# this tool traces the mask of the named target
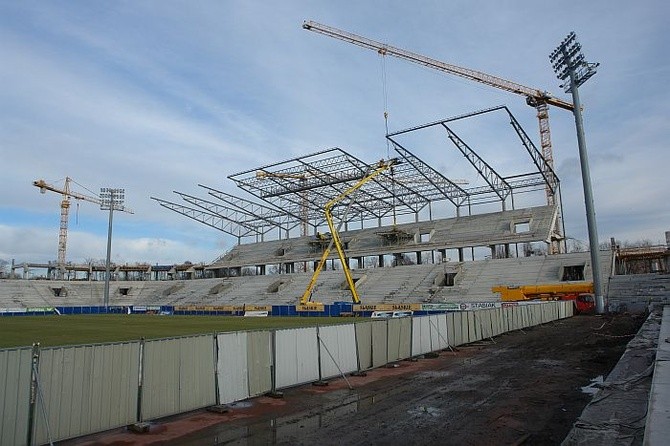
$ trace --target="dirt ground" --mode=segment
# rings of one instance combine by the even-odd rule
[[[626,345],[644,321],[644,315],[581,316],[507,334],[451,351],[441,352],[438,357],[399,362],[393,367],[372,370],[364,377],[347,377],[353,391],[343,379],[334,380],[324,387],[308,385],[286,390],[282,399],[263,397],[235,404],[224,415],[201,411],[153,423],[148,434],[134,434],[122,429],[61,444],[80,445],[129,445],[133,444],[190,445],[210,444],[227,445],[287,444],[294,445],[393,444],[488,445],[549,445],[561,443],[592,396],[581,389],[600,376],[606,377],[624,351]]]

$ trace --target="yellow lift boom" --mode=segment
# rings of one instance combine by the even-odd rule
[[[300,305],[305,305],[310,302],[313,289],[332,249],[333,244],[335,246],[345,275],[346,280],[352,295],[352,299],[355,304],[359,304],[361,301],[357,291],[348,266],[340,237],[333,221],[332,208],[351,194],[359,189],[368,182],[398,163],[398,159],[391,159],[387,161],[381,160],[375,167],[373,171],[362,178],[355,184],[329,201],[324,207],[325,217],[331,233],[331,241],[324,251],[307,287],[300,300]]]

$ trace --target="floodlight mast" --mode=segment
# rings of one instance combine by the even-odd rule
[[[596,298],[596,313],[603,314],[606,310],[602,288],[600,271],[599,244],[593,196],[581,108],[581,105],[578,88],[597,72],[598,63],[588,63],[584,60],[584,56],[581,52],[581,45],[577,42],[575,33],[571,31],[568,35],[549,57],[558,78],[565,83],[561,85],[565,92],[572,94],[574,107],[573,111],[575,119],[583,185],[590,249],[590,253],[593,275],[594,291]]]
[[[123,210],[124,208],[125,189],[111,188],[100,188],[100,210],[109,210],[108,232],[106,257],[105,272],[104,303],[105,311],[108,311],[109,304],[110,268],[111,250],[112,234],[113,212],[115,210]]]

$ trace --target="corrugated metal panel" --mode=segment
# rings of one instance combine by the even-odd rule
[[[478,326],[478,322],[476,318],[475,311],[466,311],[465,314],[467,318],[468,326],[468,343],[474,342],[480,340],[481,340],[481,330]]]
[[[430,316],[412,317],[412,346],[411,355],[414,356],[425,354],[431,351],[431,337]]]
[[[372,368],[373,363],[372,352],[372,322],[361,322],[355,324],[356,337],[358,361],[359,370],[366,370]]]
[[[493,310],[493,317],[494,319],[492,324],[493,330],[493,335],[496,336],[508,331],[506,314],[502,308],[497,308]]]
[[[219,398],[219,403],[224,404],[245,399],[249,397],[248,369],[247,334],[246,332],[236,332],[232,333],[218,334],[218,356],[217,367]]]
[[[530,327],[530,307],[527,306],[519,307],[518,310],[521,314],[521,328],[526,328]]]
[[[448,338],[452,346],[460,345],[460,327],[456,327],[456,313],[451,312],[446,314],[446,319],[448,334]]]
[[[272,387],[271,368],[272,363],[271,354],[271,333],[267,331],[247,332],[247,362],[249,389],[250,396],[256,396],[270,391]]]
[[[401,328],[399,319],[389,319],[387,322],[387,354],[388,362],[393,362],[401,359],[400,348],[400,344]]]
[[[408,316],[403,318],[399,318],[400,324],[400,341],[399,345],[400,359],[405,359],[411,357],[411,334],[412,320]]]
[[[180,343],[178,339],[147,340],[144,345],[142,399],[141,411],[142,419],[146,420],[179,413],[179,372],[180,362],[179,347]]]
[[[275,359],[276,363],[275,372],[275,383],[277,389],[318,380],[319,379],[318,360],[318,350],[316,332],[316,327],[286,330],[277,330],[275,336]]]
[[[215,389],[215,377],[213,336],[209,335],[146,341],[144,348],[144,379],[142,389],[142,420],[153,419],[215,404],[216,400]]]
[[[437,315],[430,315],[431,341],[431,350],[436,351],[441,350],[447,348],[449,344],[448,333],[445,314],[441,314]]]
[[[321,378],[327,378],[340,375],[340,370],[344,373],[349,373],[357,370],[356,344],[355,335],[355,328],[353,324],[347,324],[345,325],[338,325],[319,327],[318,330],[319,337],[321,342],[319,343],[320,355]]]
[[[372,331],[372,367],[379,367],[385,365],[389,361],[388,356],[388,337],[387,320],[375,320],[370,323]]]
[[[214,338],[211,334],[193,337],[183,338],[181,346],[180,385],[180,412],[183,412],[216,404],[214,348]]]
[[[491,338],[493,334],[492,331],[492,310],[481,310],[476,312],[477,316],[478,316],[479,326],[481,330],[481,338],[486,339]]]
[[[21,349],[12,349],[0,350],[0,446],[18,446],[25,445],[27,438],[30,392],[31,364],[32,348],[23,348]]]
[[[98,345],[90,345],[42,349],[40,353],[39,370],[39,382],[44,400],[44,407],[39,397],[35,413],[35,441],[41,444],[51,440],[56,441],[88,434],[126,425],[136,421],[138,375],[139,377],[139,342]],[[50,436],[47,431],[43,413],[47,413]]]

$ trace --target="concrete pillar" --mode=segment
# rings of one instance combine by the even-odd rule
[[[384,257],[383,255],[379,255],[378,258],[378,267],[384,267]]]
[[[463,248],[458,248],[458,260],[459,262],[463,262],[464,260],[464,252]]]
[[[422,255],[421,251],[416,251],[417,264],[422,264]]]

